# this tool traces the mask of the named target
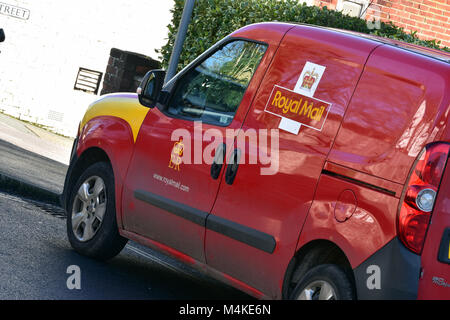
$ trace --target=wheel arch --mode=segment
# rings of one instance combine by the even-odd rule
[[[290,296],[296,285],[311,268],[323,264],[334,264],[343,268],[349,275],[351,279],[353,287],[356,293],[355,278],[350,262],[345,253],[338,245],[331,241],[323,239],[317,239],[309,242],[299,248],[287,267],[283,283],[282,294],[283,299],[288,299]]]
[[[82,128],[78,137],[75,141],[71,162],[66,177],[63,194],[60,201],[67,212],[73,186],[82,171],[94,163],[100,161],[104,161],[110,164],[114,178],[116,201],[116,208],[118,227],[122,228],[122,206],[121,197],[127,171],[134,151],[135,145],[134,135],[131,125],[125,120],[119,117],[106,115],[94,117],[80,128]]]
[[[76,161],[72,163],[69,169],[67,177],[65,184],[64,193],[64,209],[68,212],[69,199],[68,197],[72,192],[77,179],[82,173],[82,172],[95,163],[100,162],[106,162],[112,165],[110,158],[106,152],[102,149],[98,147],[90,147],[82,152],[79,157],[77,157]]]

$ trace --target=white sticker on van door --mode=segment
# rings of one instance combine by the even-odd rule
[[[285,131],[289,132],[296,135],[298,134],[301,127],[301,123],[294,121],[284,117],[282,117],[278,128]]]
[[[294,92],[310,97],[313,97],[322,77],[326,67],[316,64],[307,61],[300,76],[294,89]]]

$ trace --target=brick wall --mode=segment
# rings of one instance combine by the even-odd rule
[[[381,10],[381,21],[391,21],[396,25],[404,28],[407,32],[416,31],[420,39],[431,40],[436,39],[441,41],[443,45],[450,47],[450,0],[374,0],[371,7],[367,11],[367,15],[366,19],[372,19],[377,10]]]
[[[345,13],[354,16],[360,16],[371,21],[376,17],[385,22],[392,21],[396,26],[404,28],[408,32],[416,31],[419,38],[426,40],[436,40],[441,41],[441,45],[450,47],[450,0],[304,0],[309,5],[313,5],[323,8],[325,5],[328,9],[335,10],[341,10]],[[348,12],[352,8],[352,4],[356,11]],[[357,10],[359,5],[360,11]]]
[[[110,55],[103,83],[103,87],[101,92],[102,96],[104,94],[116,92],[135,92],[145,74],[150,70],[160,68],[160,63],[152,58],[140,54],[127,51],[123,51],[115,48],[111,48]]]

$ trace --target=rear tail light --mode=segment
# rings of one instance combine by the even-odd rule
[[[398,233],[400,239],[406,247],[417,254],[421,254],[427,230],[429,225],[434,204],[450,151],[450,144],[446,143],[434,143],[425,147],[414,164],[404,192],[400,202],[398,217]]]

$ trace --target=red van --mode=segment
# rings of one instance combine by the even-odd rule
[[[110,259],[119,253],[129,239],[161,251],[258,298],[273,299],[450,299],[450,199],[450,168],[446,170],[450,147],[450,54],[389,40],[319,27],[278,23],[262,23],[244,27],[217,43],[165,84],[163,70],[153,70],[146,75],[137,94],[121,93],[103,96],[89,107],[80,125],[65,183],[63,203],[67,213],[67,231],[71,246],[81,254],[101,260]]]

